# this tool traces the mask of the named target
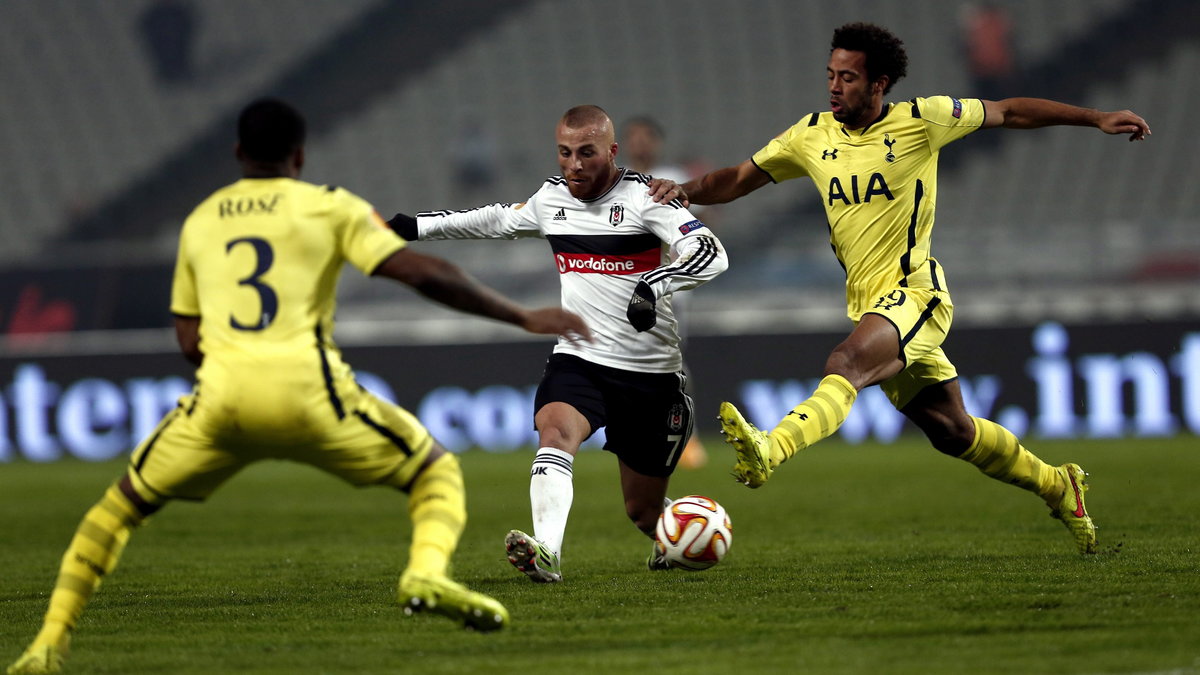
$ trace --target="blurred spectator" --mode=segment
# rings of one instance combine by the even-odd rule
[[[965,5],[962,17],[962,38],[972,80],[970,96],[990,100],[999,100],[1008,96],[1015,68],[1012,23],[1006,10],[994,2]]]
[[[662,127],[654,118],[644,115],[631,118],[625,122],[622,128],[618,152],[618,163],[629,169],[655,177],[669,179],[681,184],[692,178],[684,167],[662,162],[662,153],[665,140],[665,133]],[[679,461],[679,467],[687,469],[699,468],[707,462],[707,453],[698,433],[693,433]],[[678,324],[678,330],[681,340],[686,340],[688,308],[691,296],[688,292],[672,296],[672,304]],[[691,207],[692,213],[698,215],[706,207]],[[691,391],[695,391],[694,379],[690,384]],[[685,370],[691,380],[692,375],[685,365]]]
[[[498,160],[498,146],[493,136],[478,119],[470,118],[463,123],[453,142],[450,150],[456,193],[459,198],[473,202],[482,192],[493,185],[496,181]]]
[[[662,126],[652,117],[643,115],[631,118],[624,123],[620,139],[618,160],[621,165],[633,170],[659,178],[669,179],[681,184],[706,173],[712,168],[710,163],[700,157],[690,157],[680,164],[663,161],[663,151],[666,136]],[[700,215],[707,225],[711,225],[717,208],[710,205],[693,205],[688,208],[695,214]]]
[[[156,0],[141,15],[138,26],[157,78],[162,84],[178,84],[190,82],[195,76],[194,47],[198,18],[196,9],[189,0]]]
[[[662,150],[665,139],[665,134],[660,124],[650,116],[639,116],[626,121],[623,127],[619,147],[620,164],[635,171],[656,177],[669,179],[681,184],[690,178],[682,167],[662,162]]]

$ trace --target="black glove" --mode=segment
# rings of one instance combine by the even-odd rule
[[[397,213],[391,220],[387,221],[388,226],[392,229],[404,239],[408,241],[413,241],[418,239],[417,222],[415,218],[402,213]]]
[[[655,326],[657,318],[657,313],[655,307],[656,298],[652,289],[645,281],[639,281],[636,285],[627,310],[627,317],[631,325],[639,332],[644,332]]]

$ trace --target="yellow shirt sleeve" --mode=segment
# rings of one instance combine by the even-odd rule
[[[386,223],[369,203],[353,195],[344,192],[346,200],[345,206],[347,217],[340,234],[340,243],[345,258],[365,275],[369,275],[390,256],[406,246],[406,241],[388,227]]]
[[[200,316],[199,301],[196,290],[195,275],[186,251],[186,226],[181,234],[179,248],[177,254],[172,287],[170,310],[175,315],[196,317]]]
[[[809,126],[807,116],[772,140],[752,156],[752,160],[757,166],[768,174],[775,183],[808,175],[803,165],[802,146],[805,133]]]
[[[969,98],[960,99],[947,96],[934,96],[927,98],[916,98],[916,104],[924,124],[926,134],[934,151],[953,141],[957,140],[980,128],[984,121],[984,108],[981,100]]]

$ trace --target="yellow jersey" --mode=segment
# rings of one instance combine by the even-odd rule
[[[289,360],[308,352],[299,363],[315,364],[318,351],[325,380],[350,374],[332,340],[337,280],[346,261],[367,275],[405,244],[364,200],[341,188],[314,185],[293,178],[246,178],[220,189],[198,205],[186,220],[181,233],[172,290],[171,312],[180,316],[200,316],[200,347],[205,357],[196,377],[203,382],[207,371],[221,366],[221,387],[232,386],[227,377],[254,379],[257,373],[241,366]]]
[[[917,288],[947,291],[944,275],[930,249],[937,194],[937,160],[941,147],[983,126],[984,110],[981,100],[938,96],[887,104],[880,118],[864,129],[848,130],[828,112],[809,114],[753,155],[752,161],[776,182],[809,175],[822,194],[834,252],[846,273],[847,312],[850,318],[857,321],[874,300],[896,288]]]

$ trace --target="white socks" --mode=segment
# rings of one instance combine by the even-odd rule
[[[535,537],[544,545],[560,556],[567,519],[573,498],[573,456],[569,453],[548,446],[538,450],[532,465],[530,484],[530,499]]]

